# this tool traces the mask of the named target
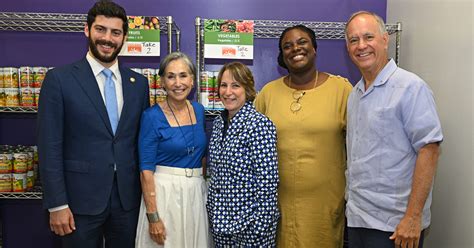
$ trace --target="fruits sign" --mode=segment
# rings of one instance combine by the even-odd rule
[[[231,59],[253,59],[253,44],[254,22],[250,20],[233,20],[211,19],[204,20],[204,58]]]
[[[158,17],[154,16],[128,16],[128,27],[129,27],[127,40],[124,45],[121,51],[120,55],[129,56],[160,56],[160,25]]]

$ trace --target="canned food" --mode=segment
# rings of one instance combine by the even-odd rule
[[[155,89],[156,87],[156,83],[155,78],[156,70],[151,68],[145,68],[143,69],[142,70],[142,75],[143,75],[147,78],[150,90],[151,89]]]
[[[33,188],[35,179],[34,176],[34,172],[32,171],[28,171],[26,174],[26,189],[29,190]]]
[[[13,158],[12,154],[10,152],[6,151],[2,151],[1,153],[0,151],[0,174],[9,173],[11,173],[12,172]]]
[[[23,66],[19,68],[20,78],[19,82],[21,88],[27,87],[31,87],[33,84],[34,79],[33,72],[32,68],[28,66]]]
[[[41,88],[43,82],[48,69],[47,67],[33,67],[33,82],[32,87],[35,88]]]
[[[149,96],[150,106],[152,106],[156,103],[155,98],[156,93],[156,89],[149,89]]]
[[[26,173],[28,169],[28,157],[27,153],[23,152],[14,152],[13,155],[13,173]]]
[[[5,89],[2,87],[0,87],[0,107],[2,107],[6,106],[6,98]]]
[[[26,107],[30,107],[34,106],[34,95],[33,88],[29,87],[25,87],[20,89],[20,105]]]
[[[24,192],[27,187],[27,174],[25,173],[14,173],[12,179],[12,191],[15,192]]]
[[[39,100],[41,88],[33,88],[33,95],[34,99],[33,106],[38,106],[39,102]]]
[[[206,71],[202,71],[204,72],[201,72],[200,81],[200,91],[199,100],[202,105],[207,109],[211,109],[215,106],[213,106],[214,100],[214,95],[212,81],[213,72]]]
[[[38,150],[37,146],[31,146],[31,148],[33,152],[33,160],[34,162],[38,162]]]
[[[4,68],[3,69],[3,76],[4,88],[17,88],[19,87],[18,72],[18,68],[10,67],[6,67]]]
[[[158,73],[159,69],[157,69],[157,72],[155,76],[156,88],[159,89],[163,88],[163,86],[161,82],[161,78]]]
[[[20,105],[19,98],[20,100],[19,89],[17,88],[4,88],[5,94],[5,106],[12,107],[17,107]]]
[[[28,159],[27,162],[27,170],[29,171],[33,171],[33,160],[34,154],[33,150],[29,147],[26,149],[27,159]]]
[[[0,192],[11,192],[12,190],[12,174],[10,173],[6,173],[8,174],[0,174]]]
[[[163,88],[159,88],[161,89],[156,89],[156,95],[155,97],[156,103],[162,102],[162,101],[166,100],[167,93],[166,92]]]
[[[5,87],[4,84],[4,68],[2,67],[0,67],[0,88],[4,88]]]

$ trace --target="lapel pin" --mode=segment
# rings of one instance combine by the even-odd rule
[[[134,77],[131,77],[130,80],[131,83],[135,83],[135,81],[136,81]]]

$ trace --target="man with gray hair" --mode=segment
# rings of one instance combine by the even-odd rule
[[[388,59],[388,49],[389,37],[382,19],[374,13],[363,11],[353,14],[346,24],[346,44],[349,55],[362,74],[362,78],[353,89],[348,99],[347,132],[347,147],[348,165],[346,173],[347,181],[347,203],[346,214],[348,222],[349,248],[423,247],[423,232],[430,224],[430,212],[432,185],[439,154],[439,144],[443,139],[439,118],[437,114],[432,92],[424,81],[416,75],[397,66],[393,59]]]

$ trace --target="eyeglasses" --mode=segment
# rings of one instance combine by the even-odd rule
[[[302,106],[300,102],[299,102],[301,98],[305,95],[306,92],[302,91],[294,91],[293,94],[294,101],[292,102],[290,106],[290,110],[294,113],[297,113],[300,109],[301,111]]]

